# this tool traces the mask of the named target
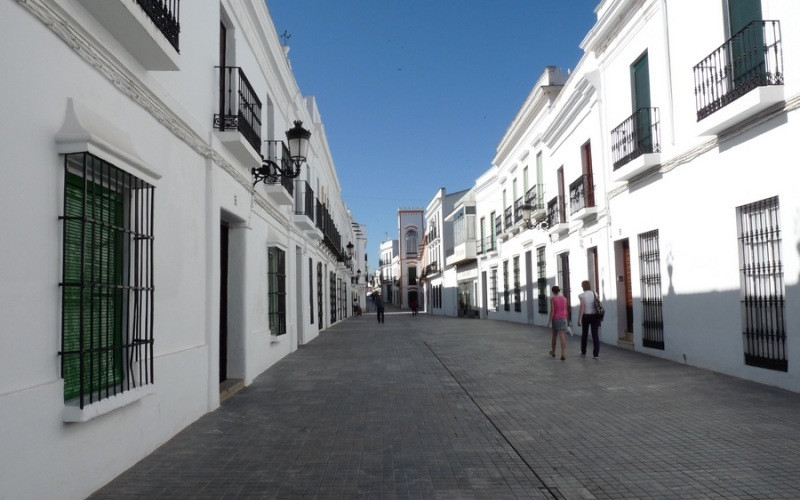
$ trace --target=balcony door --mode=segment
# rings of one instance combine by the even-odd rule
[[[651,103],[648,55],[646,51],[642,56],[633,63],[631,67],[632,95],[634,120],[634,132],[636,135],[634,139],[635,150],[652,152],[652,139],[651,130],[652,122],[650,110]]]
[[[764,74],[765,69],[763,25],[757,23],[747,28],[754,21],[762,20],[761,0],[728,0],[728,18],[731,43],[731,61],[733,69],[733,88],[744,85],[749,81]]]
[[[591,144],[589,140],[581,147],[582,157],[583,178],[584,188],[584,207],[595,207],[594,187],[593,176],[592,161]]]

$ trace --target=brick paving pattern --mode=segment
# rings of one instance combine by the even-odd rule
[[[409,315],[387,307],[386,323],[377,324],[374,313],[346,320],[276,364],[214,412],[206,415],[98,492],[92,498],[521,498],[800,498],[800,395],[602,344],[599,361],[578,356],[579,337],[570,337],[566,362],[549,356],[549,330],[507,322]]]

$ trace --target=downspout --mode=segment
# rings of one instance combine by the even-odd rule
[[[671,56],[667,4],[667,0],[661,0],[663,14],[662,18],[663,22],[664,41],[666,53],[666,65],[668,88],[667,93],[669,113],[670,133],[670,141],[673,146],[675,145],[675,130],[674,111],[673,88],[673,84],[671,68]]]

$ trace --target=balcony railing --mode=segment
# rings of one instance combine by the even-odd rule
[[[513,211],[514,225],[523,219],[523,212],[521,207],[525,202],[524,197],[519,197],[521,198],[516,199],[513,206]]]
[[[582,209],[595,206],[594,193],[593,176],[588,174],[584,174],[570,184],[569,188],[570,204],[570,213],[574,214]]]
[[[503,217],[504,216],[500,215],[495,218],[495,234],[499,236],[503,231]]]
[[[216,66],[219,71],[219,113],[214,115],[214,127],[220,131],[238,131],[254,149],[259,154],[261,150],[261,103],[241,68],[228,66]]]
[[[180,0],[136,0],[136,2],[143,10],[154,24],[176,50],[179,52],[179,39],[180,27],[179,20]]]
[[[294,199],[295,201],[294,210],[296,215],[306,215],[312,222],[314,219],[314,203],[315,199],[313,190],[306,180],[294,180],[297,195]]]
[[[546,219],[548,228],[552,228],[559,224],[566,222],[563,212],[561,214],[559,199],[557,196],[547,203],[547,214]]]
[[[513,208],[514,207],[510,206],[504,210],[504,225],[506,230],[507,230],[513,226]]]
[[[326,206],[317,200],[317,218],[316,222],[317,226],[323,233],[323,243],[338,259],[343,260],[345,254],[342,252],[341,237]]]
[[[543,200],[540,191],[539,186],[535,185],[528,190],[525,195],[525,202],[531,205],[534,210],[543,209]]]
[[[660,140],[660,121],[658,108],[640,108],[618,126],[611,133],[613,168],[616,170],[631,161],[645,154],[659,153],[661,149]]]
[[[283,141],[277,141],[271,140],[265,142],[267,152],[264,158],[279,165],[282,170],[291,169],[291,162],[289,150]],[[270,171],[265,180],[266,184],[281,184],[292,197],[294,193],[294,179],[282,176],[276,171]]]
[[[694,73],[697,117],[699,121],[754,89],[762,86],[783,85],[784,81],[780,21],[759,21],[751,23],[737,33],[694,67]]]

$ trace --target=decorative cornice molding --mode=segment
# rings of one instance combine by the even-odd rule
[[[129,70],[108,50],[80,26],[52,0],[16,0],[27,9],[118,89],[137,103],[178,138],[202,156],[210,159],[250,192],[255,198],[256,203],[280,223],[288,225],[289,219],[269,204],[263,196],[255,192],[251,184],[251,180],[247,177],[210,145]]]

